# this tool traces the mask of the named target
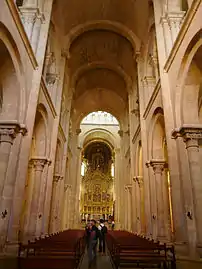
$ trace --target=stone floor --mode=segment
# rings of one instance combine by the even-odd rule
[[[111,263],[109,255],[107,254],[104,256],[103,256],[99,253],[97,253],[97,260],[96,265],[92,266],[91,269],[113,269],[113,267]],[[88,259],[87,252],[85,252],[84,256],[79,269],[88,269]]]

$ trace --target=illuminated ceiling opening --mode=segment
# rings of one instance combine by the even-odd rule
[[[114,116],[107,112],[101,111],[96,111],[98,112],[93,112],[89,114],[82,120],[81,125],[110,125],[119,126],[119,122],[117,120]]]

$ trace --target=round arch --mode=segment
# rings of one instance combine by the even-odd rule
[[[74,117],[74,122],[73,120],[75,127],[75,129],[79,129],[80,127],[81,122],[87,115],[91,113],[100,110],[95,107],[92,109],[93,108],[88,108],[90,109],[84,112],[80,112],[76,111],[79,113],[73,114],[72,115],[73,119]],[[107,106],[106,108],[105,106],[104,111],[109,113],[115,117],[119,123],[120,129],[122,129],[123,123],[122,119],[118,113],[117,112],[117,111],[112,109],[111,107],[107,109]],[[117,103],[120,104],[120,103],[121,102]]]
[[[11,34],[5,25],[1,22],[0,23],[0,42],[2,42],[2,45],[5,46],[6,50],[8,53],[16,74],[16,82],[15,89],[17,89],[19,93],[18,92],[19,96],[18,111],[17,119],[21,122],[23,122],[25,117],[26,103],[26,96],[25,85],[23,77],[24,72],[23,71],[23,67],[19,51],[18,50],[17,46]]]
[[[199,49],[202,45],[202,30],[200,30],[192,39],[187,48],[181,64],[181,67],[178,76],[175,94],[175,109],[176,125],[178,126],[182,126],[184,122],[184,109],[186,109],[186,105],[184,108],[183,100],[184,102],[184,98],[186,98],[185,93],[186,80],[189,74],[191,63],[192,65],[193,59]],[[198,96],[196,92],[196,96],[195,96],[198,102]]]
[[[150,129],[151,131],[148,138],[149,142],[149,151],[150,159],[164,159],[164,155],[163,144],[165,136],[164,117],[163,109],[161,107],[157,107],[159,108],[156,108],[153,114],[152,120],[150,125]]]
[[[126,90],[128,91],[130,90],[132,85],[132,81],[130,77],[126,74],[124,70],[117,66],[114,66],[104,62],[97,61],[90,64],[86,64],[86,65],[80,67],[72,76],[71,84],[71,88],[75,89],[76,84],[79,79],[80,75],[81,76],[90,70],[97,69],[110,69],[108,70],[113,71],[116,73],[125,81],[126,85]]]
[[[100,30],[108,30],[116,33],[125,37],[132,45],[134,52],[139,52],[141,44],[139,38],[135,35],[136,34],[127,27],[120,23],[111,21],[109,20],[95,20],[97,21],[92,21],[81,24],[75,27],[67,34],[66,39],[66,45],[68,56],[69,58],[70,56],[70,49],[71,45],[76,38],[80,35],[86,32],[97,29]]]
[[[47,112],[43,104],[39,104],[36,111],[35,121],[33,133],[32,150],[31,155],[34,156],[46,157],[48,150],[48,141],[47,136],[48,132],[47,131],[48,125]]]
[[[115,147],[116,149],[116,143],[115,141],[116,139],[113,134],[109,131],[104,129],[98,128],[90,130],[84,134],[83,139],[81,142],[81,147],[85,148],[85,146],[93,141],[103,141],[108,144],[108,146],[112,149],[110,150],[114,150]]]

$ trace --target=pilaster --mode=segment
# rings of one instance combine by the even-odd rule
[[[193,208],[194,206],[193,215],[194,220],[195,218],[196,226],[196,247],[200,256],[202,256],[202,228],[201,230],[202,222],[201,206],[202,202],[202,190],[201,177],[202,175],[200,158],[199,149],[199,140],[202,139],[202,125],[184,125],[178,129],[173,130],[172,135],[173,138],[176,139],[179,137],[182,137],[186,147],[187,151],[188,160],[190,176],[193,194]],[[188,212],[187,215],[188,217]]]
[[[166,51],[166,54],[168,58],[168,56],[171,50],[176,39],[182,24],[185,13],[186,12],[180,11],[175,11],[177,12],[171,11],[173,12],[168,12],[162,17],[161,18],[161,22],[163,30],[164,35],[164,39]]]
[[[167,201],[166,200],[165,193],[169,191],[167,188],[165,191],[165,178],[164,171],[166,164],[165,160],[156,159],[158,160],[151,160],[149,164],[153,168],[155,180],[156,197],[153,198],[156,199],[156,204],[157,210],[156,208],[157,216],[153,215],[153,217],[154,221],[156,217],[157,231],[157,239],[161,241],[168,241],[170,238],[170,228],[168,232],[168,228],[169,226],[168,221],[168,217],[169,213],[168,210],[169,210]]]

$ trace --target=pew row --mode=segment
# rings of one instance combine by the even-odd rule
[[[85,236],[83,231],[79,230],[68,230],[58,234],[49,236],[42,239],[37,239],[33,242],[28,242],[28,244],[20,244],[19,250],[18,265],[19,269],[73,269],[77,268],[81,258],[84,253],[85,247]]]
[[[122,231],[114,231],[108,233],[107,238],[107,243],[111,258],[114,265],[116,269],[121,268],[157,268],[172,269],[176,269],[176,263],[175,259],[174,246],[168,246],[165,244],[160,244],[160,242],[154,242],[154,240],[150,240],[128,232]]]

